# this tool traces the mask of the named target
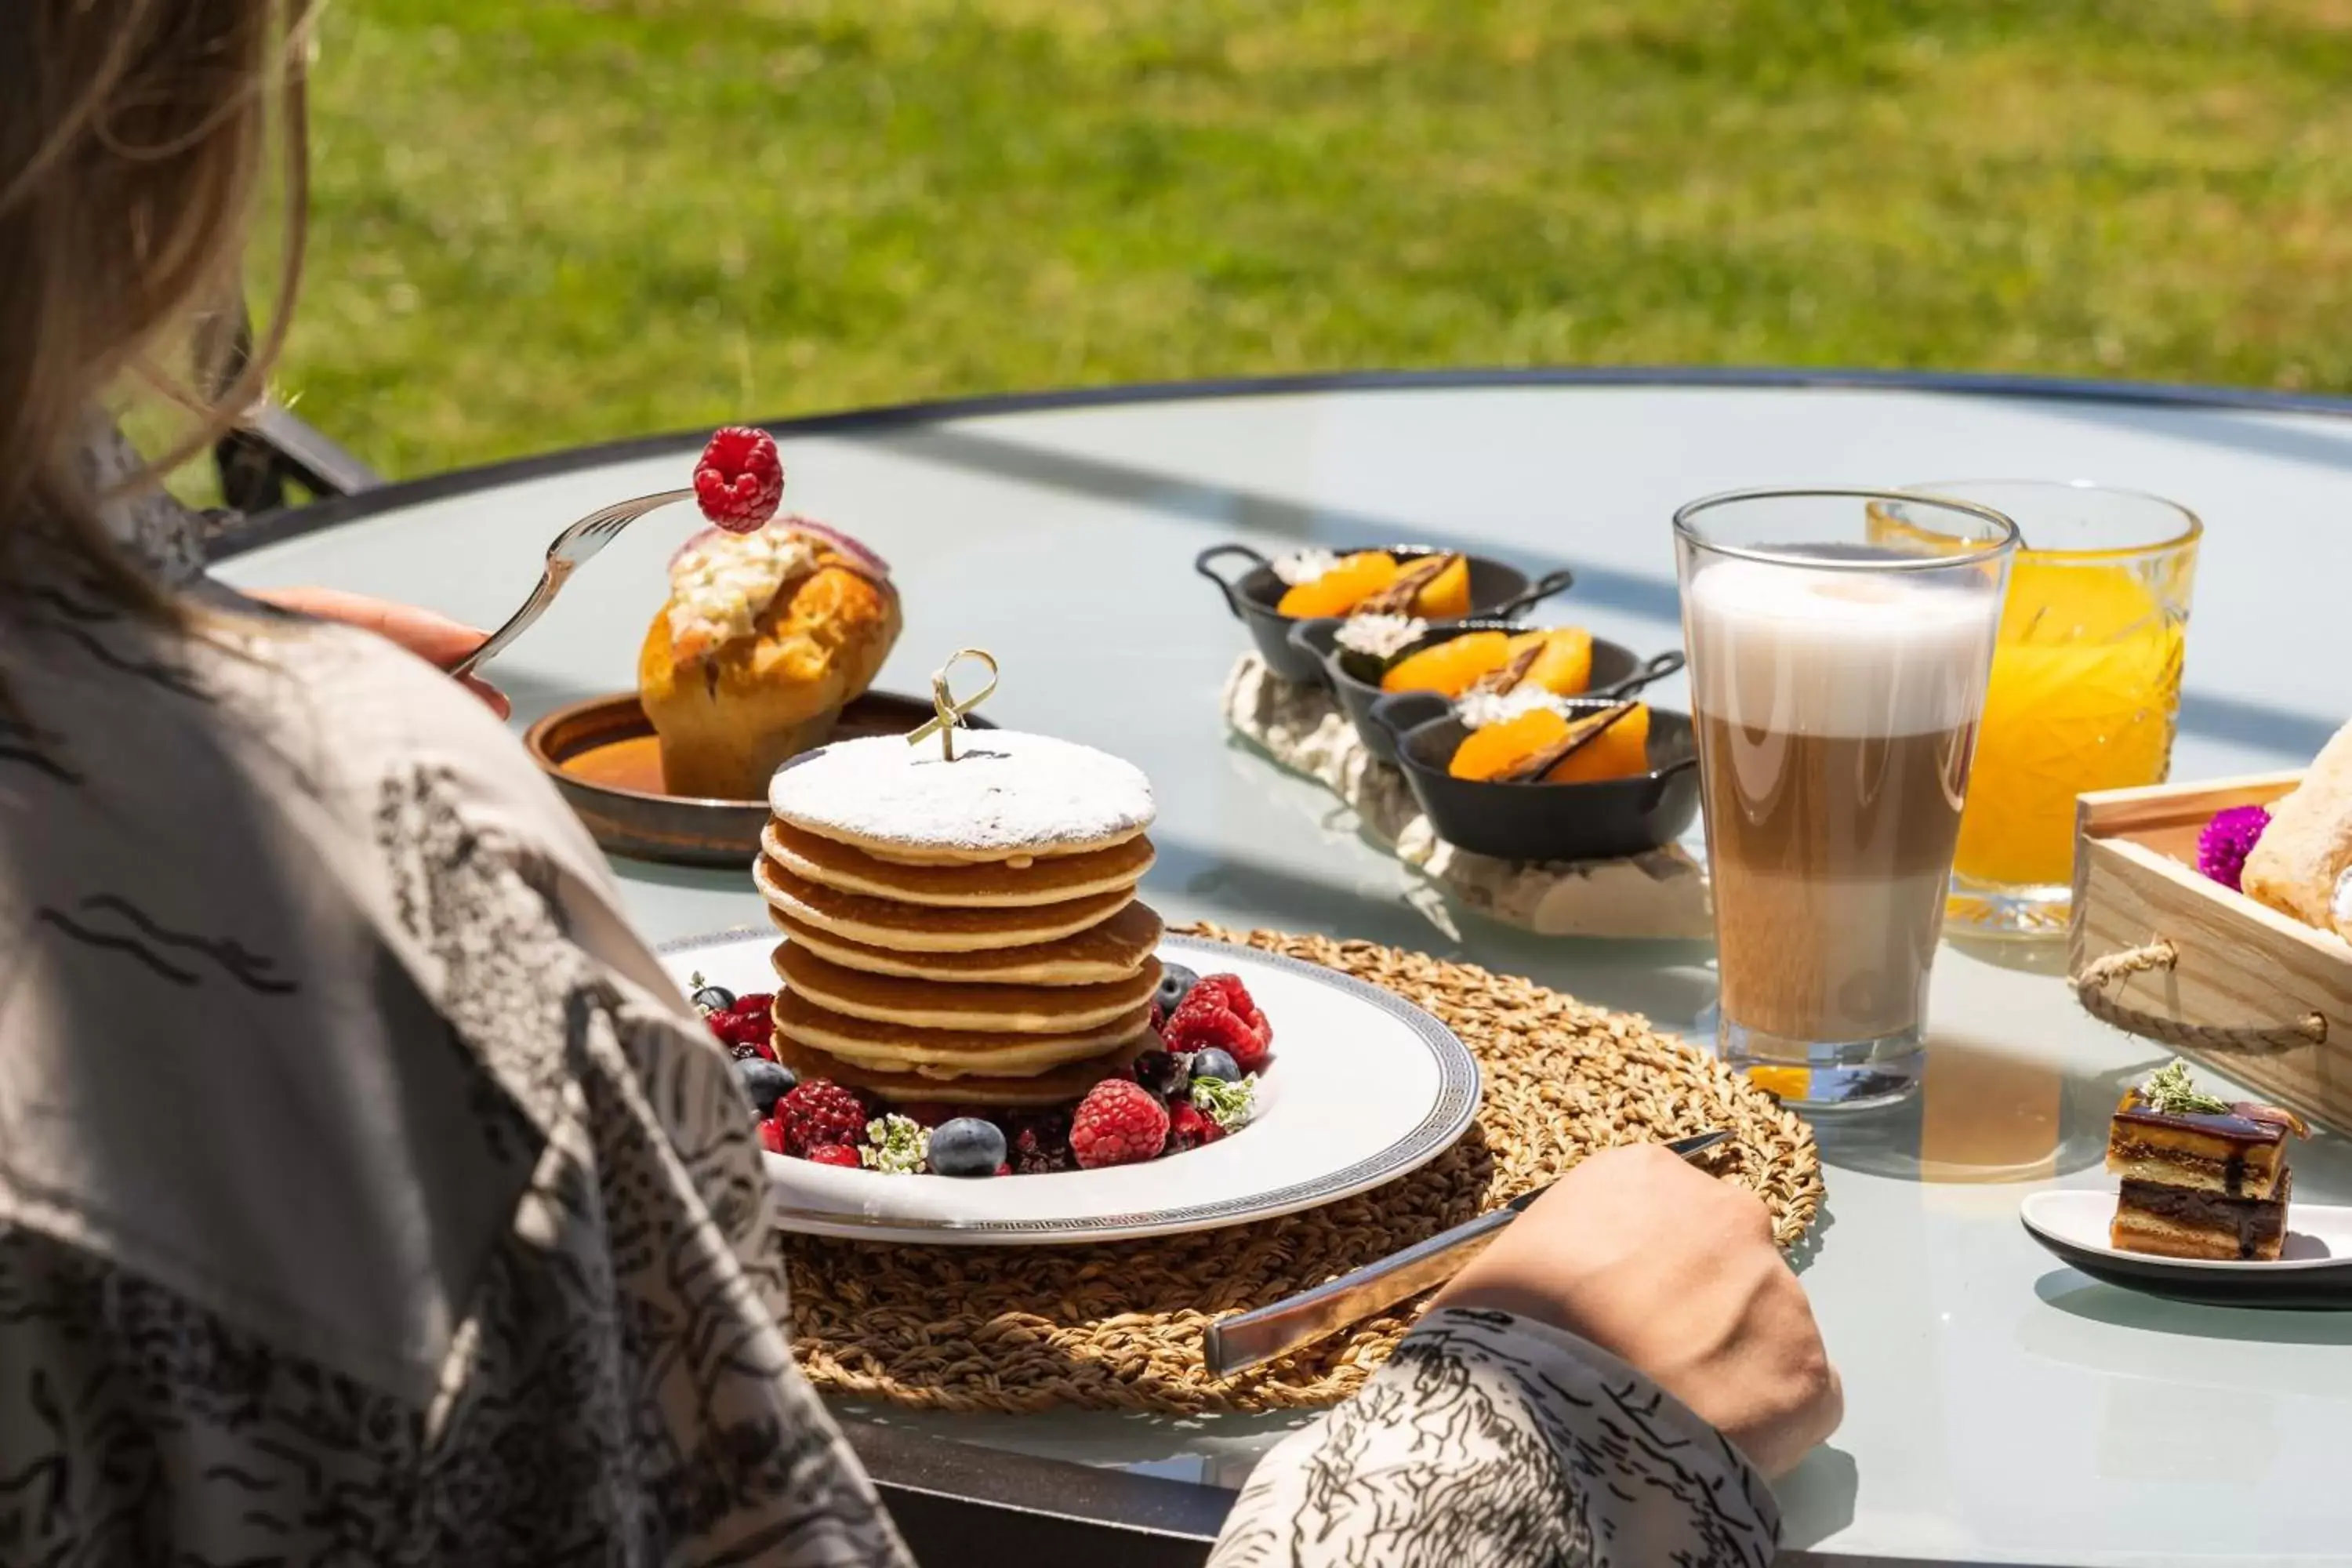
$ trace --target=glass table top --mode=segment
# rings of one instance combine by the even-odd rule
[[[1325,931],[1457,956],[1685,1028],[1714,994],[1707,944],[1534,938],[1449,907],[1359,836],[1334,799],[1223,736],[1217,694],[1245,637],[1191,561],[1207,544],[1447,543],[1580,575],[1555,612],[1646,654],[1680,645],[1667,516],[1692,496],[1758,484],[1886,485],[1956,471],[2106,480],[2176,498],[2206,518],[2174,774],[2186,780],[2301,765],[2352,710],[2352,661],[2341,657],[2342,518],[2352,514],[2352,420],[2334,416],[1887,389],[1494,384],[1108,402],[784,436],[789,506],[858,533],[894,563],[908,627],[879,685],[911,691],[955,647],[987,647],[1005,671],[991,718],[1102,746],[1145,767],[1162,802],[1150,897],[1171,919]],[[2248,1311],[2168,1303],[2092,1282],[2041,1250],[2018,1223],[2020,1199],[2042,1184],[2100,1185],[2105,1121],[2123,1085],[2168,1054],[2089,1019],[2062,985],[2056,950],[1951,943],[1937,959],[1927,1089],[1898,1111],[1818,1123],[1829,1198],[1798,1260],[1848,1394],[1843,1430],[1781,1487],[1789,1544],[1839,1554],[2078,1565],[2347,1561],[2336,1470],[2352,1409],[2352,1314]],[[381,594],[494,625],[530,590],[548,539],[594,506],[682,483],[692,441],[661,456],[625,456],[397,503],[235,556],[219,572],[239,584],[320,584]],[[638,524],[573,583],[543,620],[488,672],[515,699],[517,728],[562,702],[632,686],[638,639],[664,597],[663,562],[697,523],[683,510]],[[1230,1486],[1296,1418],[954,1417],[858,1408],[856,1414],[972,1442]],[[633,919],[656,942],[758,920],[748,877],[616,860]],[[2298,1199],[2352,1203],[2352,1152],[2326,1134],[2295,1153]]]

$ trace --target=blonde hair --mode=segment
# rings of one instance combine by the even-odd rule
[[[86,561],[125,604],[162,616],[171,608],[110,546],[82,454],[95,419],[132,376],[159,390],[194,416],[185,436],[119,489],[146,487],[223,435],[256,400],[282,342],[297,285],[307,198],[304,68],[311,0],[5,0],[13,16],[0,31],[0,542],[36,527]],[[211,396],[202,391],[223,333],[203,330],[241,297],[242,263],[268,162],[273,98],[284,158],[284,250],[273,316],[230,386]],[[2,582],[14,552],[0,552]]]

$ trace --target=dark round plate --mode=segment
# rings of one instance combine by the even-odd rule
[[[677,796],[664,793],[657,739],[635,693],[592,698],[550,712],[526,731],[525,745],[602,847],[611,854],[689,866],[746,868],[759,851],[761,835],[769,816],[768,803]],[[935,716],[930,700],[870,691],[844,709],[834,739],[909,733]],[[963,721],[972,730],[996,727],[976,714]]]

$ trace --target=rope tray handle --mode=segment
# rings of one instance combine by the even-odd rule
[[[2326,1043],[2328,1034],[2326,1018],[2317,1011],[2308,1011],[2295,1023],[2271,1026],[2230,1026],[2197,1025],[2125,1008],[2106,994],[2109,987],[2141,973],[2173,970],[2179,959],[2178,949],[2167,939],[2159,937],[2147,944],[2102,956],[2085,964],[2069,982],[2081,1005],[2095,1017],[2128,1032],[2176,1047],[2243,1050],[2283,1050]]]

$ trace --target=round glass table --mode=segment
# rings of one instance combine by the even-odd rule
[[[991,718],[1102,746],[1147,768],[1163,803],[1150,897],[1172,919],[1332,932],[1462,957],[1680,1027],[1700,1016],[1714,989],[1706,944],[1536,939],[1430,900],[1403,868],[1360,839],[1328,795],[1226,740],[1217,694],[1245,637],[1190,563],[1206,544],[1408,542],[1465,547],[1579,576],[1553,610],[1644,654],[1680,645],[1668,514],[1695,495],[1759,484],[1885,485],[1954,472],[2105,479],[2179,499],[2205,517],[2174,776],[2189,779],[2301,765],[2352,710],[2352,667],[2341,642],[2352,498],[2352,403],[2222,392],[1990,379],[1609,372],[1377,376],[1129,389],[879,411],[779,423],[791,508],[857,532],[895,563],[908,624],[881,686],[912,691],[956,647],[987,647],[1005,670]],[[1947,945],[1937,964],[1927,1088],[1897,1111],[1818,1122],[1829,1197],[1797,1261],[1848,1391],[1843,1428],[1780,1487],[1790,1560],[2162,1565],[2352,1561],[2339,1470],[2352,1411],[2352,1317],[2171,1304],[2093,1282],[2042,1251],[2019,1225],[2020,1199],[2041,1185],[2099,1185],[2105,1120],[2122,1084],[2167,1053],[2087,1018],[2061,983],[2053,948]],[[600,504],[680,484],[700,432],[561,454],[381,489],[261,521],[215,566],[236,585],[314,584],[383,594],[491,626],[525,596],[553,533]],[[1291,1419],[950,1416],[846,1407],[858,1443],[947,1492],[1058,1485],[1070,1510],[1197,1522]],[[665,559],[698,523],[685,510],[643,521],[574,581],[542,621],[488,672],[514,697],[516,727],[577,698],[632,687],[639,637],[665,595]],[[633,919],[655,942],[755,921],[760,907],[745,875],[615,861]],[[2352,1152],[2324,1133],[2295,1155],[2298,1199],[2352,1202]]]

